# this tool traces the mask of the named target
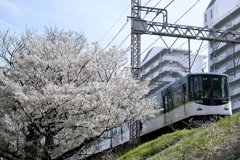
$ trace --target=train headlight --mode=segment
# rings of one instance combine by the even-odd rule
[[[224,110],[229,110],[229,109],[226,104],[224,107]]]
[[[198,106],[197,111],[202,111],[202,110],[201,106]]]

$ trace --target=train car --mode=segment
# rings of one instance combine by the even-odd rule
[[[172,125],[172,127],[177,127],[182,124],[193,125],[197,126],[202,124],[206,121],[210,119],[217,118],[221,116],[227,116],[232,115],[232,111],[230,99],[229,92],[228,76],[223,74],[211,73],[206,73],[194,73],[186,75],[185,77],[167,86],[160,90],[159,103],[159,107],[163,110],[158,116],[143,123],[143,128],[142,135],[145,135],[159,129],[167,126]]]
[[[152,139],[156,138],[166,132],[183,127],[183,125],[190,125],[194,124],[195,126],[203,124],[206,120],[217,118],[220,116],[228,116],[232,115],[232,110],[230,100],[229,91],[228,76],[224,74],[210,73],[206,73],[193,73],[187,75],[181,79],[166,86],[159,90],[157,98],[158,102],[156,107],[156,117],[152,118],[143,117],[140,138],[141,142],[145,142]],[[86,154],[92,154],[103,151],[116,146],[128,143],[129,139],[129,134],[130,130],[129,125],[125,123],[121,126],[113,129],[103,134],[101,138],[90,145],[86,151]]]

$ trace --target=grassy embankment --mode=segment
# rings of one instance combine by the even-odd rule
[[[200,128],[189,130],[182,130],[174,132],[175,133],[166,134],[152,141],[143,144],[129,151],[122,155],[117,158],[119,160],[143,160],[147,159],[152,160],[162,160],[199,159],[235,159],[240,158],[240,112],[231,116],[223,118],[216,123],[206,125]]]

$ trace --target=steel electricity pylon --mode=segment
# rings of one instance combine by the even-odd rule
[[[140,57],[141,51],[141,34],[132,34],[131,37],[131,71],[134,79],[139,79],[140,77],[140,69],[141,55]],[[130,120],[130,143],[133,144],[139,144],[140,132],[140,120],[137,120],[134,119]],[[141,0],[132,0],[131,3],[131,17],[137,19],[141,19],[141,13],[140,8],[136,7],[141,5]],[[133,25],[134,24],[130,25],[133,26]]]

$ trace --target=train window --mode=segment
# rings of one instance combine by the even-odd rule
[[[227,98],[228,96],[228,88],[227,81],[227,77],[223,76],[213,76],[213,89],[214,93],[213,94],[213,98]]]
[[[174,102],[174,107],[176,107],[182,104],[182,97],[181,99],[182,93],[181,86],[182,85],[178,84],[173,87],[174,89],[173,94],[175,95],[173,96]]]
[[[198,76],[194,76],[190,78],[190,97],[194,97],[195,99],[214,98],[222,99],[223,98],[228,98],[228,86],[227,77],[225,76],[213,75],[215,76],[204,75],[200,76],[200,75]]]
[[[163,104],[165,114],[166,112],[171,110],[172,108],[172,97],[171,99],[170,91],[166,91],[163,96]]]
[[[155,105],[154,108],[155,109],[159,109],[160,107],[160,105],[161,101],[160,103],[161,99],[159,98],[155,99],[157,100]]]
[[[183,99],[184,97],[183,102],[184,103],[186,103],[188,101],[187,92],[186,84],[184,84],[182,85],[183,95]]]
[[[190,77],[189,86],[189,97],[191,98],[195,97],[193,95],[193,77]]]
[[[194,83],[193,81],[194,86],[193,84],[194,98],[200,99],[198,98],[208,98],[211,86],[210,88],[210,77],[206,75],[207,76],[194,76]]]

